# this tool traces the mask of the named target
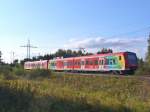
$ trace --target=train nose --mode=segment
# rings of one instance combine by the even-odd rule
[[[132,70],[136,70],[138,66],[133,64],[128,67]]]

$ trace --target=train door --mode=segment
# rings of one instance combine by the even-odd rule
[[[93,59],[93,70],[96,71],[99,69],[99,61],[98,63],[99,59],[98,57],[94,58]]]
[[[85,66],[85,60],[83,59],[81,59],[81,70],[84,70]]]
[[[56,70],[56,60],[50,60],[49,63],[48,68],[51,70]]]
[[[64,70],[67,70],[67,60],[65,60],[64,63]]]
[[[99,58],[99,69],[100,71],[104,71],[105,58],[101,57],[103,58]]]

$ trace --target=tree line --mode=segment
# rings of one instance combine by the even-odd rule
[[[73,57],[82,56],[93,55],[93,53],[87,52],[80,50],[77,51],[68,49],[69,50],[58,49],[55,53],[49,54],[45,54],[44,56],[40,55],[36,57],[35,56],[30,59],[27,59],[27,58],[20,61],[20,64],[18,60],[19,59],[14,60],[13,63],[9,64],[12,66],[15,66],[21,64],[21,65],[25,64],[23,63],[27,61],[32,61],[47,60],[53,59],[59,57],[67,58],[68,57]],[[141,74],[146,75],[150,75],[150,35],[147,41],[148,42],[147,51],[145,59],[139,58],[138,59],[138,71],[137,69],[136,74],[143,75]],[[98,54],[113,53],[113,50],[112,49],[102,48],[101,50],[96,53]],[[3,61],[2,57],[2,53],[0,50],[0,65],[8,65]]]
[[[21,61],[21,63],[24,63],[26,61],[33,61],[46,60],[55,59],[53,58],[61,57],[65,58],[72,57],[84,56],[93,55],[93,53],[89,52],[87,52],[80,50],[77,51],[69,49],[67,50],[62,49],[58,49],[55,53],[49,54],[45,54],[44,56],[40,55],[35,57],[35,56],[30,59],[27,59],[27,58]],[[104,48],[101,49],[101,50],[96,53],[97,54],[101,54],[112,53],[113,51],[113,50],[109,48],[110,49]]]
[[[141,57],[141,59],[138,59],[138,71],[137,69],[136,74],[141,75],[150,75],[150,34],[149,37],[147,41],[148,43],[146,57],[144,61]]]

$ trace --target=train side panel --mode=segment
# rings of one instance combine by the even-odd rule
[[[119,53],[121,54],[109,55],[104,57],[104,68],[102,69],[107,70],[125,70],[125,61],[124,54],[123,53]]]
[[[48,67],[48,69],[52,70],[56,70],[56,60],[49,60]]]
[[[91,71],[98,71],[99,67],[99,58],[94,56],[95,57],[91,57],[87,58],[89,57],[85,58],[85,65],[84,70]]]
[[[48,69],[48,61],[47,60],[43,60],[41,61],[27,62],[25,62],[24,67],[24,68],[29,70],[34,69]]]
[[[74,58],[65,58],[63,61],[64,70],[69,70],[67,71],[74,70]]]
[[[60,71],[63,70],[64,70],[64,64],[63,59],[58,59],[60,60],[56,60],[56,69]]]
[[[74,65],[74,70],[76,70],[80,71],[81,69],[81,58],[74,58],[73,67]]]

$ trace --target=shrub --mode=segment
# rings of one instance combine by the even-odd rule
[[[12,68],[10,66],[6,65],[0,65],[0,74],[7,75],[11,74],[9,73],[12,72]]]
[[[14,67],[12,73],[13,74],[17,76],[25,76],[27,72],[23,69],[25,68],[19,67]]]
[[[48,70],[41,69],[38,69],[34,70],[26,71],[26,76],[24,76],[28,79],[33,79],[31,80],[38,79],[50,78],[51,74],[52,73]]]

